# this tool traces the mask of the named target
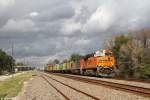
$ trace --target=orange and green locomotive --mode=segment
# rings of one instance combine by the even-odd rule
[[[68,73],[84,74],[85,75],[90,74],[98,76],[111,76],[113,72],[113,69],[115,65],[115,58],[110,50],[99,50],[95,52],[94,51],[93,55],[89,56],[90,57],[83,56],[78,59],[75,60],[77,61],[70,61],[68,60],[67,62],[53,65],[49,66],[47,66],[46,71],[56,72],[67,73]]]

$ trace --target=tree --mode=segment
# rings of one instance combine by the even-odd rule
[[[59,64],[61,62],[57,59],[56,59],[52,62],[55,64]]]
[[[135,36],[133,37],[138,40],[140,45],[142,46],[140,47],[146,48],[150,47],[150,29],[145,29],[141,30],[137,32],[134,33]],[[138,35],[135,35],[136,34]]]
[[[9,72],[13,72],[14,70],[15,61],[12,56],[11,56],[7,54],[3,51],[0,49],[0,74],[3,74],[1,73],[5,71]]]
[[[129,42],[126,44],[121,46],[119,53],[119,56],[120,58],[118,62],[119,68],[118,66],[120,76],[123,77],[127,77],[125,78],[132,76],[134,72],[133,71],[134,69],[132,55],[132,47],[130,42]]]
[[[122,77],[127,77],[144,78],[150,78],[150,29],[142,29],[144,30],[136,31],[135,31],[127,35],[119,35],[112,39],[110,44],[112,45],[110,46],[109,44],[109,46],[113,52],[113,53],[117,60],[117,75],[121,76]]]
[[[141,78],[150,78],[150,29],[144,29],[142,30],[133,32],[132,36],[133,38],[132,43],[133,41],[132,57],[134,65],[135,67],[136,65],[135,69],[135,73],[134,76],[138,78],[140,77]]]
[[[77,53],[73,53],[70,57],[70,58],[71,61],[75,61],[79,59],[80,59],[80,54]]]
[[[128,43],[129,39],[129,37],[124,35],[119,35],[115,37],[113,43],[112,48],[111,46],[112,51],[118,60],[119,56],[119,53],[121,46]],[[111,40],[111,42],[112,42],[112,41]]]
[[[114,36],[111,40],[110,38],[108,43],[107,41],[107,46],[104,47],[107,47],[112,50],[114,57],[115,55],[116,62],[116,66],[114,68],[115,71],[117,76],[119,76],[122,72],[124,69],[124,65],[126,65],[122,63],[125,61],[126,61],[126,63],[129,58],[126,56],[125,58],[125,55],[128,53],[126,51],[120,52],[120,50],[122,47],[123,45],[125,49],[126,48],[128,47],[125,47],[130,40],[131,40],[130,37],[122,34],[120,35],[118,35]],[[123,54],[121,58],[121,53],[122,53],[126,54],[124,55]],[[122,50],[124,50],[123,48]]]
[[[16,66],[24,66],[24,63],[22,62],[18,62],[17,61]]]
[[[65,59],[61,62],[66,63],[67,63],[67,59]]]

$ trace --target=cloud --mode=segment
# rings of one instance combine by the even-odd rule
[[[0,0],[0,28],[6,23],[9,17],[6,13],[8,13],[6,12],[10,13],[9,10],[9,9],[15,5],[15,0]]]
[[[76,22],[72,20],[66,20],[62,27],[61,32],[62,30],[62,33],[67,35],[74,34],[74,32],[81,30],[82,26],[83,25],[79,22]]]
[[[5,8],[11,6],[15,3],[15,0],[0,0],[0,6],[1,8]]]
[[[84,46],[90,44],[90,40],[82,39],[78,40],[74,43],[80,46],[83,45]]]
[[[29,15],[29,16],[34,17],[38,16],[40,14],[37,12],[31,12]]]
[[[111,9],[109,9],[104,6],[99,6],[101,7],[98,7],[96,11],[92,14],[89,20],[87,20],[87,22],[84,26],[83,31],[88,32],[86,31],[91,32],[95,32],[93,31],[98,32],[105,31],[112,25],[115,20],[113,17],[114,17],[112,12]]]
[[[23,20],[17,20],[12,19],[8,20],[8,22],[6,24],[1,30],[7,32],[24,32],[33,31],[37,29],[35,28],[34,25],[33,21],[27,19]]]
[[[116,33],[126,33],[131,30],[139,29],[147,27],[150,27],[150,10],[149,8],[150,4],[150,0],[107,0],[109,1],[103,0],[50,0],[37,0],[20,0],[0,0],[0,47],[5,50],[9,53],[11,52],[11,43],[14,42],[14,57],[18,60],[34,58],[34,63],[43,64],[50,59],[58,58],[61,59],[66,58],[74,52],[78,52],[82,54],[90,53],[98,49],[102,48],[104,40],[105,40],[111,36]]]
[[[46,10],[41,12],[40,14],[36,19],[36,20],[43,21],[55,21],[63,19],[71,18],[74,14],[74,10],[71,6],[65,5],[61,5],[59,6],[55,6],[57,7],[50,9],[52,10],[46,9]]]

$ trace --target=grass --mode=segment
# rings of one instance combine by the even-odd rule
[[[143,78],[150,79],[150,64],[145,64],[144,67],[139,69],[140,75],[141,73],[141,78]]]
[[[22,74],[12,77],[3,81],[0,81],[0,95],[6,95],[6,97],[13,97],[17,96],[20,91],[21,91],[24,81],[29,80],[27,79],[31,78],[34,73],[33,71],[28,71],[30,72],[26,72]]]

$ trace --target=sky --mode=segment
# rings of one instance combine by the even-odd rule
[[[68,57],[75,52],[82,54],[86,54],[102,48],[105,40],[106,41],[114,35],[118,33],[127,33],[132,30],[142,29],[143,28],[150,28],[150,0],[0,0],[0,48],[10,54],[11,54],[11,45],[13,44],[14,49],[14,53],[13,57],[18,61],[24,61],[27,63],[32,64],[38,66],[45,64],[50,60],[57,58],[60,59],[64,59]]]

